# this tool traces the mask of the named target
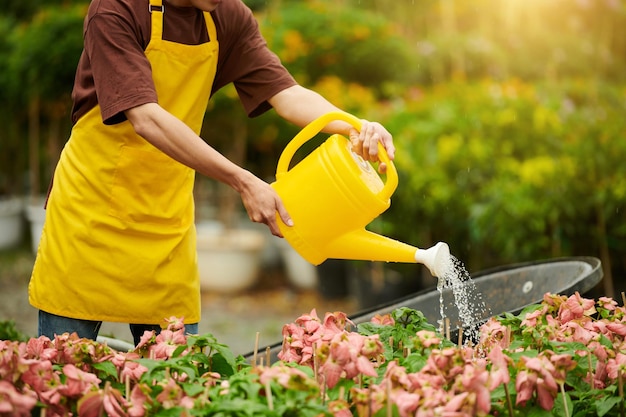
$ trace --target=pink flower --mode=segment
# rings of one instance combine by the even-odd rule
[[[181,387],[176,382],[174,379],[170,378],[164,383],[159,384],[163,387],[163,391],[157,395],[156,400],[166,409],[170,409],[179,406],[189,409],[193,409],[193,399],[187,396]]]
[[[517,392],[516,405],[520,405],[524,406],[528,400],[532,399],[537,382],[537,374],[523,370],[517,374],[515,387]]]
[[[320,361],[320,366],[319,371],[324,376],[326,385],[333,388],[343,374],[347,379],[351,379],[361,374],[369,376],[377,376],[372,359],[383,352],[383,348],[377,337],[372,336],[368,337],[353,332],[349,333],[344,331],[335,335],[329,345],[323,343],[318,349],[318,357]]]
[[[598,306],[605,309],[609,311],[614,311],[616,308],[618,304],[615,300],[609,297],[599,297],[598,301],[597,302]]]
[[[155,344],[151,345],[148,349],[151,358],[156,359],[167,359],[172,357],[172,355],[177,348],[182,345],[186,345],[187,341],[183,330],[172,331],[165,329],[155,338]]]
[[[321,321],[317,315],[316,309],[312,309],[308,315],[303,315],[296,319],[295,323],[304,329],[305,332],[312,334],[318,330],[321,326]]]
[[[594,337],[595,335],[580,324],[580,319],[577,319],[566,322],[561,328],[561,336],[556,339],[560,341],[573,342],[579,342],[584,344],[588,344]]]
[[[547,314],[548,306],[542,303],[542,307],[535,310],[529,313],[527,313],[521,323],[521,326],[526,327],[536,327],[539,320]],[[497,319],[493,318],[494,321],[497,321]]]
[[[323,324],[323,326],[328,333],[329,331],[332,335],[343,332],[346,328],[346,324],[354,325],[354,323],[348,319],[346,314],[342,312],[336,312],[332,313],[326,313]]]
[[[596,312],[595,305],[595,300],[582,298],[578,292],[576,292],[566,300],[559,308],[558,317],[562,323],[567,323],[568,321],[592,315]]]
[[[451,416],[455,414],[448,414],[452,412],[457,412],[461,411],[464,403],[469,396],[469,392],[464,392],[455,395],[444,405],[443,410],[446,416],[450,415]],[[463,414],[461,413],[456,415],[462,416]]]
[[[61,384],[60,378],[53,368],[53,364],[49,361],[43,361],[31,363],[28,369],[22,374],[21,379],[24,383],[29,385],[46,404],[58,404],[60,400],[60,395],[58,392],[58,388]]]
[[[70,397],[77,397],[93,389],[97,390],[101,381],[96,375],[81,370],[72,364],[68,364],[63,367],[63,373],[66,377],[64,386],[59,387],[59,392],[64,395]]]
[[[555,308],[555,312],[560,306],[567,298],[566,296],[556,294],[546,293],[545,293],[543,297],[543,301],[542,304]]]
[[[9,381],[0,380],[0,415],[20,417],[27,417],[31,415],[31,411],[37,403],[37,399],[31,391],[27,391],[26,393],[21,393],[17,391],[13,385]]]
[[[314,347],[331,341],[335,336],[345,331],[346,324],[353,324],[344,312],[326,313],[323,323],[318,317],[315,308],[309,314],[300,316],[294,323],[283,326],[283,346],[281,351],[278,355],[279,359],[313,367],[313,353]]]
[[[26,349],[24,353],[24,358],[40,360],[47,360],[54,361],[57,355],[57,349],[53,346],[51,340],[45,336],[41,336],[37,338],[33,338],[29,339],[26,343]]]
[[[552,373],[556,381],[561,384],[565,383],[566,375],[567,373],[576,367],[576,363],[570,354],[552,354],[549,358],[550,362],[554,365],[555,371]]]
[[[334,387],[337,384],[344,373],[344,369],[341,363],[338,362],[335,358],[329,357],[323,364],[319,369],[320,374],[324,376],[324,383],[330,388]]]
[[[128,413],[129,417],[144,417],[146,413],[148,404],[152,401],[144,390],[144,385],[137,384],[133,388],[131,392],[130,399],[130,404],[128,408]]]
[[[461,382],[464,388],[464,392],[472,393],[472,396],[475,401],[476,410],[482,413],[486,413],[490,412],[491,402],[490,390],[488,388],[489,373],[483,364],[473,363],[465,365],[463,374],[461,376]]]
[[[259,378],[260,382],[264,385],[268,382],[273,380],[282,386],[288,389],[301,389],[305,386],[311,389],[318,387],[316,383],[305,373],[299,369],[279,363],[271,367],[259,367],[258,369],[260,373]]]
[[[389,399],[391,402],[397,406],[400,417],[406,417],[413,416],[417,408],[418,408],[421,397],[419,393],[409,392],[402,390],[393,390]]]
[[[538,404],[545,410],[551,410],[553,406],[555,397],[558,392],[558,386],[554,376],[556,369],[544,352],[535,358],[521,357],[524,368],[518,374],[516,380],[516,389],[518,394],[516,404],[520,404],[524,405],[528,399],[532,398],[533,392],[536,392]]]
[[[127,380],[135,382],[139,381],[142,375],[149,370],[145,366],[131,360],[127,360],[124,364],[120,372],[120,378],[122,382]]]
[[[340,399],[338,400],[333,400],[328,403],[328,410],[332,415],[334,417],[354,417],[350,409],[350,406],[346,400]]]
[[[457,375],[462,373],[465,363],[465,359],[461,351],[453,347],[448,347],[441,350],[433,350],[427,359],[427,363],[423,369],[424,372],[428,372],[436,375],[439,374],[444,375],[448,378],[452,379]]]
[[[493,390],[501,384],[507,384],[510,380],[510,376],[508,367],[510,362],[512,362],[511,358],[503,354],[502,348],[498,345],[495,345],[488,354],[488,358],[491,364],[491,368],[489,389]]]
[[[394,319],[392,318],[391,314],[379,315],[381,314],[376,314],[371,320],[372,323],[381,325],[386,326],[393,326],[395,323]]]
[[[373,385],[368,388],[359,388],[353,387],[351,391],[353,402],[355,406],[357,416],[363,416],[376,415],[377,411],[381,410],[386,400],[385,392],[379,385]]]
[[[76,333],[70,334],[66,333],[61,335],[56,335],[53,341],[53,345],[58,353],[56,360],[57,363],[62,364],[73,364],[80,368],[89,368],[88,364],[92,362],[96,356],[96,346],[102,346],[95,341],[88,339],[80,339]]]
[[[415,347],[418,349],[421,348],[428,348],[432,346],[437,346],[441,344],[441,340],[435,332],[427,330],[421,330],[416,333],[416,337],[414,340]]]
[[[616,334],[622,337],[626,337],[626,323],[622,322],[611,322],[606,324],[607,329]]]
[[[127,410],[129,404],[118,390],[110,386],[108,381],[104,388],[96,391],[92,391],[83,396],[78,402],[77,407],[79,416],[84,417],[98,417],[105,415],[109,417],[129,417]]]
[[[143,349],[147,349],[151,344],[155,343],[156,336],[156,332],[152,330],[150,331],[146,330],[142,336],[141,335],[140,341],[137,345],[135,349],[136,351],[140,351]]]
[[[183,317],[179,318],[174,316],[172,316],[167,319],[166,320],[167,324],[166,329],[172,331],[184,330],[185,328],[184,322],[184,318]]]
[[[622,353],[618,352],[615,357],[608,360],[607,367],[607,371],[608,375],[613,381],[617,380],[620,375],[623,375],[626,370],[626,355]]]

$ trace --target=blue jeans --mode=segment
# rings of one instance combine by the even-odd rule
[[[64,333],[71,333],[76,332],[79,337],[96,340],[102,323],[102,321],[95,321],[70,318],[56,315],[39,310],[38,330],[39,336],[46,336],[51,339],[56,335],[60,335]],[[158,325],[152,324],[129,324],[135,345],[138,344],[145,331],[149,331],[154,330],[158,335],[162,328]],[[193,324],[185,324],[185,329],[187,334],[198,334],[198,323]]]

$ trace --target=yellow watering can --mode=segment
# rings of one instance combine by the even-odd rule
[[[276,179],[272,185],[282,200],[294,223],[292,227],[286,226],[278,215],[277,219],[281,232],[290,245],[305,259],[316,266],[329,258],[412,263],[422,263],[428,268],[433,276],[441,277],[449,266],[450,252],[447,244],[441,242],[429,249],[420,249],[366,230],[365,226],[390,207],[390,198],[398,184],[398,175],[383,146],[379,142],[379,159],[387,165],[385,184],[371,164],[352,151],[350,140],[340,135],[334,134],[290,170],[289,165],[295,153],[301,146],[320,132],[330,122],[337,120],[345,121],[359,131],[362,125],[359,119],[347,113],[331,112],[320,117],[302,129],[285,148],[278,161]]]

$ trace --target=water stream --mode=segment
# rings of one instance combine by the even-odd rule
[[[451,255],[441,277],[438,277],[438,281],[437,288],[440,294],[440,310],[441,320],[439,323],[443,335],[444,333],[446,316],[444,309],[444,290],[451,289],[453,294],[458,313],[461,328],[465,339],[470,340],[478,340],[480,326],[486,317],[490,316],[491,314],[469,273],[462,262],[455,257]]]

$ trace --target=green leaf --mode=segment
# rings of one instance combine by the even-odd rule
[[[100,362],[92,364],[92,367],[97,370],[104,374],[108,378],[117,379],[118,375],[117,369],[115,365],[110,360],[105,362]]]
[[[598,417],[602,417],[608,413],[622,401],[624,400],[618,396],[607,396],[609,397],[604,397],[595,401],[595,407]]]
[[[236,365],[233,357],[231,353],[230,359],[228,356],[225,356],[221,353],[215,353],[211,358],[211,369],[213,372],[217,372],[221,375],[226,376],[230,376],[236,373]]]
[[[537,405],[532,405],[529,409],[526,415],[528,417],[552,417],[553,415],[551,411],[549,411],[545,410]],[[564,415],[562,415],[558,417],[564,417]]]
[[[557,416],[571,416],[573,412],[574,408],[572,400],[568,392],[565,392],[565,396],[567,407],[567,412],[565,411],[563,399],[563,395],[560,391],[555,400],[554,405],[552,411],[552,415]]]

